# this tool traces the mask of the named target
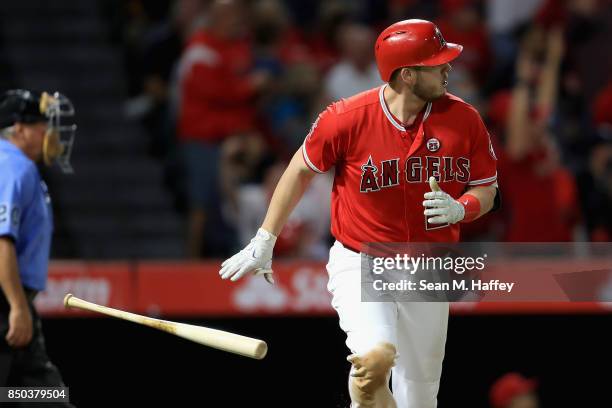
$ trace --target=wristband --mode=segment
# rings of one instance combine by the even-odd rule
[[[461,222],[471,222],[479,216],[481,207],[480,202],[477,197],[471,194],[467,193],[461,196],[457,201],[464,207],[465,213],[464,217]]]

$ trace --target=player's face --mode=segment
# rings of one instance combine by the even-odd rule
[[[43,146],[45,135],[48,126],[45,122],[33,124],[23,125],[23,135],[26,142],[25,147],[26,155],[35,161],[41,160],[43,150]]]
[[[430,67],[420,67],[415,70],[416,74],[416,80],[413,89],[413,93],[421,99],[428,102],[432,101],[442,96],[446,93],[446,87],[448,83],[448,74],[451,68],[450,64],[446,63],[441,65]]]

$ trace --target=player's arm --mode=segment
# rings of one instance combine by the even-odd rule
[[[273,248],[277,238],[289,216],[298,203],[316,173],[306,166],[300,149],[295,154],[279,181],[273,194],[264,222],[256,235],[244,249],[224,262],[219,273],[223,279],[231,278],[233,282],[250,272],[264,273],[267,280],[272,283],[271,272],[271,265]]]
[[[10,307],[9,318],[9,330],[6,336],[6,340],[9,345],[15,347],[21,347],[27,345],[30,341],[32,337],[32,318],[26,298],[19,276],[17,259],[15,247],[12,239],[3,235],[0,239],[0,285]]]
[[[272,283],[272,254],[277,237],[291,213],[303,195],[314,175],[318,173],[324,173],[334,166],[343,155],[346,149],[339,131],[335,107],[331,106],[322,112],[312,126],[301,148],[294,155],[289,165],[279,181],[274,193],[262,226],[255,236],[245,248],[221,264],[220,276],[224,279],[230,278],[234,281],[249,273],[263,274],[268,281]]]
[[[265,218],[261,228],[276,236],[278,236],[287,220],[306,190],[316,173],[311,170],[305,163],[300,149],[294,155],[291,161],[279,181],[274,192]]]
[[[474,204],[479,210],[473,209],[474,215],[472,219],[471,215],[462,221],[467,222],[472,221],[482,216],[492,210],[494,206],[496,195],[498,194],[497,189],[497,184],[486,186],[479,186],[473,187],[469,189],[465,192],[463,196],[469,195],[474,197],[478,201],[478,205]]]
[[[548,34],[545,59],[541,69],[540,77],[536,91],[536,105],[543,115],[541,119],[545,123],[548,119],[557,103],[559,76],[560,67],[564,51],[564,35],[562,30],[556,28],[551,30]]]
[[[506,151],[510,158],[514,160],[519,160],[523,158],[531,148],[533,144],[533,138],[530,137],[529,119],[530,101],[530,82],[535,63],[530,55],[525,52],[521,52],[517,58],[517,67],[516,69],[517,81],[512,90],[508,118],[506,125]]]
[[[280,180],[276,188],[263,223],[255,236],[245,248],[221,264],[220,276],[224,279],[230,278],[234,281],[249,273],[263,274],[268,281],[272,283],[272,254],[277,237],[291,213],[301,198],[315,174],[324,173],[333,167],[344,155],[348,148],[344,137],[338,122],[338,117],[335,105],[331,105],[321,113],[313,124],[301,148],[295,154]]]

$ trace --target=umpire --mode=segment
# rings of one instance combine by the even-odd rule
[[[11,90],[0,96],[0,333],[0,387],[64,387],[59,371],[50,361],[46,352],[40,319],[33,304],[36,294],[45,288],[53,227],[51,201],[45,184],[41,179],[36,163],[42,161],[48,165],[57,164],[65,172],[72,172],[69,161],[76,128],[74,124],[66,125],[61,121],[75,114],[69,99],[60,94],[37,93],[25,90]],[[46,403],[50,407],[73,407],[67,403]]]

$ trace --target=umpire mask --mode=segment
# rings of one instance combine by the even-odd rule
[[[46,165],[50,166],[56,162],[64,173],[72,173],[73,171],[70,161],[76,130],[76,125],[72,123],[65,123],[68,118],[74,116],[74,108],[70,100],[62,94],[55,92],[52,96],[43,91],[40,98],[39,108],[41,114],[48,118],[48,125],[43,144],[43,159]]]

